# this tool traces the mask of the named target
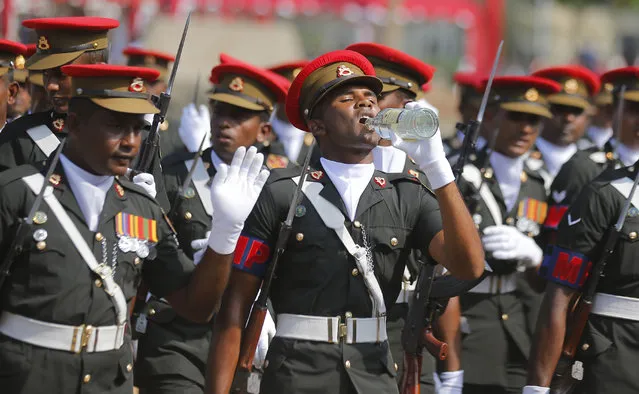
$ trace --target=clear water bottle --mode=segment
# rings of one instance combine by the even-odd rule
[[[373,118],[361,118],[360,122],[370,129],[378,133],[384,139],[391,139],[391,132],[405,140],[421,140],[431,138],[437,131],[439,127],[439,122],[438,117],[435,112],[427,108],[412,109],[396,108],[387,108],[382,110]]]

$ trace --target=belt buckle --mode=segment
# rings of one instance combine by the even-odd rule
[[[347,331],[347,324],[343,323],[340,322],[338,326],[338,340],[340,343],[344,343],[346,341],[348,329]]]
[[[74,328],[72,341],[71,346],[71,351],[77,354],[81,353],[83,349],[87,348],[89,340],[94,329],[94,327],[90,325],[86,325],[82,325]],[[80,347],[76,351],[76,345],[78,330],[81,330],[80,337]]]

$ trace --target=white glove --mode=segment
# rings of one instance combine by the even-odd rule
[[[426,175],[432,188],[436,190],[454,181],[454,176],[450,165],[447,159],[443,145],[439,128],[436,133],[430,139],[415,141],[405,141],[393,133],[391,133],[391,139],[393,146],[404,151],[416,161],[420,168]],[[406,104],[405,108],[410,109],[422,108],[418,102],[411,102]]]
[[[149,194],[153,198],[155,198],[157,193],[156,190],[154,178],[152,174],[146,173],[140,173],[132,178],[133,183],[143,188],[147,194]]]
[[[458,371],[446,372],[439,373],[441,374],[433,373],[435,385],[435,392],[438,394],[461,394],[463,387],[463,379],[464,373],[463,369]]]
[[[211,119],[209,110],[206,105],[200,105],[198,110],[192,102],[183,108],[182,116],[180,122],[180,126],[178,130],[179,137],[189,152],[197,152],[203,138],[207,137],[202,149],[205,149],[211,146],[211,128],[210,123]]]
[[[210,236],[210,231],[208,231],[205,236],[205,238],[193,240],[191,243],[191,247],[194,252],[193,259],[196,266],[199,263],[206,250],[206,247],[208,243],[208,239]]]
[[[548,394],[551,392],[550,391],[549,387],[534,386],[528,385],[524,387],[522,393],[523,394]]]
[[[535,267],[541,264],[543,256],[543,252],[533,239],[527,236],[512,226],[502,225],[486,227],[483,231],[482,242],[486,252],[491,252],[493,257],[500,260],[519,260],[525,268]]]
[[[275,324],[273,320],[269,311],[267,312],[261,332],[259,340],[257,346],[255,356],[253,361],[253,365],[258,368],[262,368],[266,359],[268,349],[270,342],[273,338],[275,336],[276,330]]]
[[[245,221],[252,210],[270,173],[268,170],[262,168],[264,158],[262,154],[257,152],[256,147],[250,147],[247,152],[246,147],[239,147],[235,153],[230,166],[222,163],[213,179],[211,186],[211,199],[213,210],[211,233],[208,242],[209,247],[219,254],[229,254],[234,251]]]

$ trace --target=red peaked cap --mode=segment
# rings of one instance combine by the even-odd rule
[[[513,87],[519,87],[524,86],[528,88],[535,88],[546,94],[558,93],[561,89],[561,85],[555,81],[545,78],[533,76],[501,76],[499,77],[495,77],[493,81],[492,88],[497,89]],[[482,82],[482,90],[485,90],[489,78],[485,78]]]
[[[22,22],[23,26],[33,29],[44,30],[71,30],[94,31],[110,30],[118,27],[119,23],[117,20],[109,18],[95,17],[61,17],[59,18],[42,18],[26,20]]]
[[[592,96],[598,93],[601,86],[601,82],[598,75],[585,67],[577,65],[567,65],[563,66],[551,67],[536,71],[531,75],[560,81],[573,78],[582,81],[586,86],[590,95]]]
[[[23,44],[13,41],[5,39],[0,39],[0,51],[5,52],[12,53],[16,55],[27,55],[27,47]]]
[[[453,81],[459,85],[471,87],[479,91],[481,91],[484,85],[483,81],[487,79],[487,77],[477,73],[463,72],[456,72],[453,76]]]
[[[372,64],[362,54],[349,50],[336,50],[322,55],[313,60],[303,68],[293,81],[289,90],[286,100],[286,113],[289,120],[295,127],[302,130],[309,131],[305,120],[304,112],[308,111],[308,117],[316,104],[333,89],[346,83],[367,85],[377,94],[381,93],[383,86],[382,81],[375,77],[375,70]],[[322,72],[325,78],[317,78],[323,80],[330,77],[329,82],[321,85],[316,83],[305,86],[306,79],[316,72]],[[363,74],[357,73],[339,75],[339,68],[347,64],[359,68]],[[335,69],[329,68],[328,65],[337,65]]]
[[[118,65],[102,64],[74,64],[61,67],[63,73],[72,77],[120,77],[141,78],[147,81],[153,81],[158,78],[160,74],[157,70],[149,68]]]
[[[424,83],[426,84],[421,85],[421,88],[422,92],[427,93],[432,89],[432,85],[429,81],[429,83]]]
[[[36,44],[27,44],[26,47],[26,56],[29,57],[36,53],[37,49],[37,48]]]
[[[285,73],[289,70],[293,70],[305,67],[311,61],[303,59],[302,60],[298,60],[279,64],[268,68],[271,71],[277,73]]]
[[[252,68],[256,67],[225,53],[220,53],[219,58],[221,64],[234,64],[243,65]],[[260,68],[261,71],[266,71],[269,77],[277,81],[281,86],[285,86],[287,91],[290,86],[290,81],[273,71],[269,69],[264,69]],[[213,83],[217,83],[212,80],[212,76],[210,80]]]
[[[527,113],[549,118],[553,117],[548,100],[547,96],[561,91],[561,85],[553,80],[531,76],[505,76],[494,78],[490,98],[493,102],[498,102],[501,108],[508,111]],[[483,84],[485,89],[488,79],[486,79]]]
[[[175,57],[174,55],[158,51],[144,49],[136,47],[128,47],[123,50],[123,54],[127,56],[149,56],[169,62],[175,61]]]
[[[601,76],[601,81],[604,83],[609,83],[613,85],[615,91],[619,91],[619,90],[623,84],[626,88],[624,99],[637,102],[639,99],[639,67],[631,66],[612,70],[605,73]]]
[[[220,65],[213,67],[209,81],[214,84],[219,84],[222,74],[235,73],[242,74],[255,79],[264,84],[276,94],[278,98],[278,102],[283,102],[291,82],[281,76],[263,68],[257,67],[226,54],[220,53]]]

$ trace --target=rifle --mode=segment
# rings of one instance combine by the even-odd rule
[[[194,90],[193,99],[193,103],[197,106],[198,99],[199,93],[199,86],[200,76],[200,72],[199,69],[196,75]]]
[[[476,143],[480,130],[492,85],[497,69],[503,47],[504,41],[502,40],[498,48],[490,75],[487,83],[478,114],[477,119],[470,121],[466,124],[460,122],[456,124],[456,129],[465,135],[459,158],[452,168],[456,180],[458,180],[466,163],[467,158],[476,150]]]
[[[153,121],[150,130],[150,132],[141,151],[140,158],[133,173],[150,172],[153,160],[158,156],[159,139],[158,128],[164,121],[167,113],[171,98],[171,94],[181,57],[191,18],[191,12],[189,12],[184,28],[183,32],[166,91],[161,93],[155,101],[156,106],[160,112],[154,115]]]
[[[448,345],[434,337],[432,330],[432,323],[443,309],[436,300],[429,299],[436,273],[435,265],[428,263],[422,263],[412,302],[409,306],[407,317],[402,333],[402,346],[404,350],[404,369],[400,389],[401,394],[420,394],[420,379],[422,359],[422,349],[424,348],[435,357],[440,360],[445,360],[447,356]],[[458,183],[468,157],[475,149],[476,142],[485,111],[504,42],[502,40],[497,51],[491,72],[481,104],[477,120],[471,121],[468,125],[458,124],[458,129],[464,133],[465,137],[459,158],[453,167],[453,173]]]
[[[33,229],[34,216],[42,203],[44,199],[44,194],[49,184],[49,179],[52,175],[58,163],[60,154],[66,142],[66,137],[60,143],[50,163],[44,178],[45,180],[43,185],[26,217],[18,219],[18,224],[15,235],[6,256],[0,265],[0,290],[6,279],[10,274],[11,267],[18,256],[24,252],[25,246],[25,241],[29,236]]]
[[[560,358],[551,383],[551,394],[568,394],[574,391],[579,381],[572,377],[572,369],[577,349],[580,342],[592,308],[597,286],[609,259],[614,251],[620,232],[623,227],[639,181],[639,170],[630,192],[625,201],[616,223],[608,229],[605,235],[604,249],[594,265],[580,297],[577,302],[568,321],[567,333]]]
[[[191,182],[194,172],[198,163],[201,158],[203,152],[203,148],[206,141],[208,135],[204,135],[200,145],[196,154],[193,159],[193,162],[185,179],[183,183],[179,186],[178,191],[177,200],[175,203],[171,204],[171,208],[167,216],[172,220],[174,214],[178,212],[179,208],[182,204],[186,197],[185,195],[185,191],[189,186]]]
[[[251,371],[254,357],[259,338],[267,311],[267,301],[277,265],[278,261],[284,253],[292,230],[292,224],[294,217],[296,208],[299,204],[303,196],[302,192],[302,188],[309,169],[309,165],[315,143],[315,140],[310,147],[306,155],[298,183],[294,192],[290,207],[285,220],[281,225],[276,244],[275,252],[267,270],[259,295],[253,305],[249,320],[242,339],[239,360],[239,365],[241,369]]]

